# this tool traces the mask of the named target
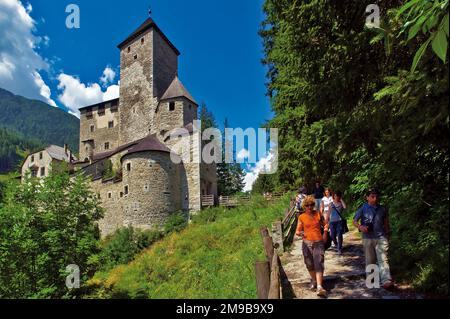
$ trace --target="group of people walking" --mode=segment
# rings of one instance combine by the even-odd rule
[[[317,296],[326,297],[327,293],[323,286],[323,281],[325,254],[325,250],[329,248],[336,250],[338,255],[343,256],[343,234],[348,231],[348,225],[343,213],[347,206],[343,200],[341,191],[332,192],[330,188],[324,188],[318,180],[309,196],[306,187],[301,187],[296,197],[296,208],[299,213],[298,224],[295,234],[302,239],[302,250],[305,264],[311,276],[311,289],[317,291]],[[379,268],[380,280],[383,288],[388,289],[394,287],[390,273],[387,254],[388,250],[389,223],[386,208],[379,204],[380,193],[377,189],[371,188],[366,193],[366,203],[358,209],[353,218],[353,224],[362,234],[363,245],[367,270],[369,265],[375,265]]]

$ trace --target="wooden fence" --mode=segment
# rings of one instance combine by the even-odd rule
[[[284,247],[291,242],[294,236],[297,225],[298,214],[295,209],[295,204],[292,199],[289,209],[287,209],[283,219],[272,224],[272,234],[270,237],[267,227],[261,228],[261,234],[263,242],[266,259],[265,261],[257,261],[255,264],[255,269],[257,292],[258,299],[282,299],[283,296],[282,291],[281,280],[282,266],[278,255],[284,253]]]

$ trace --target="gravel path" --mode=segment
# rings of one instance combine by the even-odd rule
[[[361,240],[357,232],[351,231],[344,235],[344,244],[343,255],[339,256],[335,250],[331,249],[327,250],[325,254],[325,268],[324,287],[328,293],[328,299],[422,299],[423,296],[415,293],[412,288],[406,285],[396,285],[395,290],[389,291],[382,288],[376,289],[370,289],[366,287],[365,280],[365,266]],[[310,281],[310,277],[303,260],[301,249],[302,241],[295,238],[290,250],[286,252],[281,256],[281,261],[285,273],[285,277],[282,281],[283,289],[283,298],[288,299],[318,299],[315,292],[309,289]]]

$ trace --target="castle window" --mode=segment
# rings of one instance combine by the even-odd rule
[[[130,53],[131,49],[130,45],[127,49],[128,53]]]
[[[114,126],[114,121],[109,121],[108,124],[108,128],[113,128]]]
[[[93,117],[92,110],[93,109],[90,108],[86,109],[86,117],[87,119],[91,119]]]
[[[124,185],[124,195],[128,195],[129,193],[129,188],[127,184],[125,187]]]
[[[119,195],[121,199],[123,196],[123,192],[120,192],[120,195]]]
[[[31,158],[31,162],[34,162],[34,155],[32,155]]]
[[[98,115],[104,115],[105,113],[105,107],[104,105],[100,105],[98,108]]]
[[[104,145],[104,149],[107,150],[109,150],[110,146],[109,142],[106,142]]]
[[[108,199],[111,199],[112,197],[112,193],[110,192],[108,192]]]
[[[141,44],[144,44],[144,38],[141,38]]]
[[[135,61],[136,60],[138,56],[136,54],[134,57]]]
[[[95,126],[94,125],[90,125],[90,132],[94,132],[95,128]]]
[[[175,111],[175,102],[170,102],[169,105],[169,111]]]
[[[111,109],[110,107],[111,112],[114,112],[118,110],[118,101],[116,100],[114,101],[112,101],[111,104]]]
[[[126,169],[127,171],[131,171],[131,163],[127,163],[126,165]]]
[[[40,170],[40,175],[41,177],[45,176],[45,167],[41,167]]]
[[[41,151],[39,154],[39,159],[42,160],[43,158],[43,154]]]

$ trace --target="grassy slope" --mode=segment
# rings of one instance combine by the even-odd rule
[[[90,282],[91,294],[86,297],[103,298],[169,298],[182,299],[200,298],[204,299],[215,298],[256,298],[256,286],[254,272],[254,264],[256,260],[264,260],[263,246],[259,231],[261,226],[270,226],[272,222],[281,217],[289,202],[288,198],[275,204],[269,205],[260,198],[253,200],[252,204],[234,209],[213,208],[203,211],[200,215],[195,217],[192,224],[182,232],[173,234],[152,246],[141,254],[132,262],[126,265],[119,266],[106,273],[97,273]]]

